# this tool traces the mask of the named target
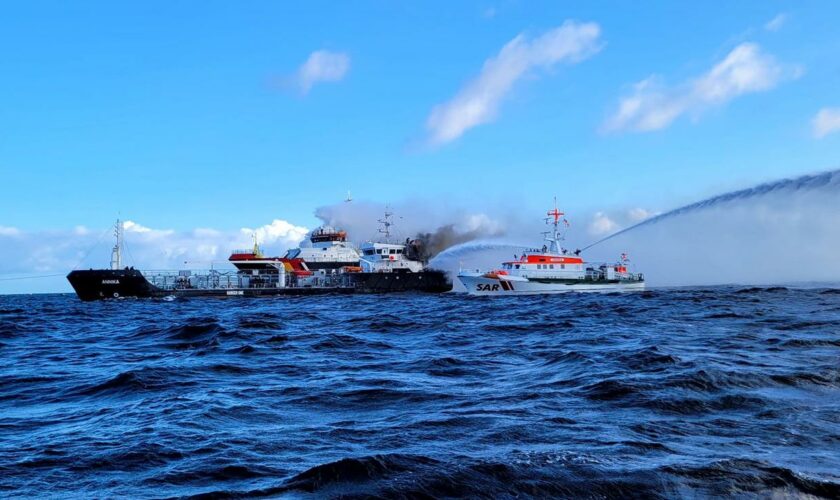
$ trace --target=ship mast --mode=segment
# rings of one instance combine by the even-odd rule
[[[394,215],[393,212],[389,211],[389,208],[386,206],[383,219],[378,220],[382,227],[378,228],[378,232],[384,234],[385,242],[390,242],[390,228],[393,224],[390,219]]]
[[[255,231],[252,235],[252,237],[254,242],[253,251],[254,256],[261,258],[262,257],[261,251],[259,247],[258,241],[257,234]]]
[[[122,268],[122,259],[123,237],[123,222],[118,218],[115,224],[114,232],[116,239],[116,243],[112,250],[111,263],[111,270],[118,270]]]
[[[546,235],[545,240],[550,242],[549,251],[556,254],[560,253],[559,241],[563,240],[563,237],[558,230],[560,219],[564,214],[564,212],[559,211],[557,206],[556,196],[554,199],[554,209],[547,212],[548,217],[545,219],[547,224],[551,224],[553,227],[551,232],[545,232],[542,234]],[[549,233],[552,237],[548,237]],[[553,223],[551,220],[553,217]]]

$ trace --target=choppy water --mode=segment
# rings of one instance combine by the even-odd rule
[[[474,496],[668,496],[803,494],[840,497],[840,289],[715,289],[650,291],[641,294],[495,298],[411,295],[253,299],[133,300],[85,304],[70,296],[0,296],[0,497],[131,497],[287,495]]]

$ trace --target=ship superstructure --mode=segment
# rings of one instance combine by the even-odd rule
[[[302,259],[310,270],[323,269],[337,269],[349,266],[359,266],[360,257],[359,252],[352,244],[347,241],[347,235],[345,231],[336,229],[327,225],[318,228],[311,233],[310,238],[311,246],[298,248],[290,250],[285,255],[285,259]]]
[[[580,250],[570,252],[560,246],[565,237],[559,228],[568,226],[568,222],[564,217],[564,213],[558,210],[555,202],[555,208],[547,213],[546,223],[550,225],[551,230],[543,233],[546,243],[540,248],[529,249],[523,252],[521,256],[516,255],[514,260],[503,262],[499,269],[487,271],[477,270],[473,271],[461,270],[457,276],[469,294],[478,295],[543,294],[577,291],[626,291],[643,290],[646,285],[642,273],[633,273],[628,270],[629,260],[626,254],[622,254],[619,260],[613,263],[596,263],[583,261]]]
[[[360,249],[362,254],[360,262],[361,272],[373,273],[410,272],[416,273],[421,272],[425,269],[425,263],[417,257],[417,253],[412,251],[413,247],[410,238],[401,244],[395,243],[391,240],[391,229],[393,225],[392,218],[394,214],[386,208],[383,218],[379,220],[380,226],[378,232],[382,235],[380,241],[369,241],[363,244]]]
[[[268,257],[264,255],[260,247],[256,235],[253,235],[254,243],[252,249],[237,249],[232,252],[228,259],[229,262],[240,271],[258,271],[266,273],[278,273],[282,268],[288,271],[296,270],[301,271],[309,271],[302,259],[288,259],[281,257]]]
[[[361,255],[358,271],[348,273],[360,289],[376,291],[384,289],[397,291],[408,290],[417,290],[431,292],[446,292],[452,290],[452,283],[444,271],[428,268],[426,263],[422,258],[422,244],[418,241],[408,238],[402,243],[392,241],[393,213],[386,208],[384,217],[378,221],[380,225],[378,231],[380,238],[376,241],[371,240],[360,245]]]

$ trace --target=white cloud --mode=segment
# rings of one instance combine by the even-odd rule
[[[332,52],[324,50],[319,50],[312,53],[295,74],[294,79],[296,85],[303,94],[307,94],[314,85],[321,82],[333,82],[342,80],[350,68],[350,58],[347,54],[338,52]]]
[[[769,31],[774,32],[778,31],[784,25],[786,21],[788,16],[784,13],[780,13],[773,18],[764,25],[765,30]]]
[[[504,231],[504,224],[500,221],[492,218],[484,213],[479,213],[475,214],[466,214],[463,219],[456,224],[456,228],[462,232],[480,232],[484,234],[498,234]]]
[[[128,220],[123,222],[123,228],[125,232],[148,233],[152,231],[150,228],[143,226],[132,221]]]
[[[450,100],[433,108],[426,122],[429,144],[440,145],[457,139],[472,127],[492,121],[495,117],[500,103],[516,82],[533,70],[548,69],[561,62],[578,62],[596,53],[601,47],[599,40],[600,28],[597,24],[566,21],[560,26],[530,40],[523,34],[518,35],[504,46],[496,56],[486,60],[479,75],[468,83]]]
[[[200,238],[215,238],[220,237],[224,234],[222,232],[211,228],[197,228],[193,230],[193,235]]]
[[[3,226],[0,225],[0,236],[10,236],[8,237],[16,236],[20,235],[21,231],[15,227]]]
[[[660,214],[660,212],[639,207],[628,209],[621,209],[600,211],[593,213],[587,228],[588,235],[599,237],[605,236],[639,223],[647,219]]]
[[[296,244],[303,240],[309,231],[306,227],[296,226],[284,220],[276,219],[269,224],[264,225],[255,229],[242,228],[239,233],[249,240],[255,233],[260,244],[270,245],[279,242],[292,243]]]
[[[619,229],[619,225],[604,213],[602,212],[596,212],[593,216],[592,220],[589,225],[588,230],[589,234],[596,236],[600,236],[609,234]]]
[[[655,215],[657,214],[643,208],[637,208],[639,207],[628,210],[627,216],[631,223],[636,223]]]
[[[840,108],[821,108],[812,120],[813,134],[816,138],[822,138],[829,134],[840,131]]]
[[[124,221],[126,251],[124,255],[124,263],[143,269],[156,269],[207,268],[212,263],[225,262],[233,249],[243,247],[248,248],[252,245],[251,234],[256,231],[260,243],[268,254],[282,255],[286,250],[297,246],[309,231],[305,228],[278,219],[253,230],[249,229],[226,231],[204,228],[182,231],[151,228],[133,221]],[[0,244],[0,275],[18,273],[45,272],[65,272],[77,267],[107,267],[113,242],[112,231],[92,231],[81,226],[55,231],[24,231],[0,225],[0,236],[14,236],[13,244]]]
[[[654,75],[636,84],[631,95],[620,100],[617,111],[607,120],[603,127],[605,131],[631,130],[636,131],[650,131],[665,128],[683,114],[698,115],[708,108],[722,105],[740,95],[772,89],[788,75],[794,78],[798,76],[799,70],[787,71],[771,56],[763,53],[758,45],[753,43],[742,43],[736,47],[721,61],[704,74],[672,88],[662,85]]]
[[[133,221],[128,220],[123,222],[124,232],[127,233],[134,233],[141,234],[148,239],[160,239],[169,237],[177,233],[173,230],[169,230],[153,229],[139,224]]]

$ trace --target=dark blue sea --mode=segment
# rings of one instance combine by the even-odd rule
[[[720,288],[658,290],[624,295],[570,295],[481,299],[457,295],[391,295],[115,301],[83,304],[72,295],[0,296],[0,496],[5,498],[314,497],[622,497],[793,496],[840,497],[840,289]]]

